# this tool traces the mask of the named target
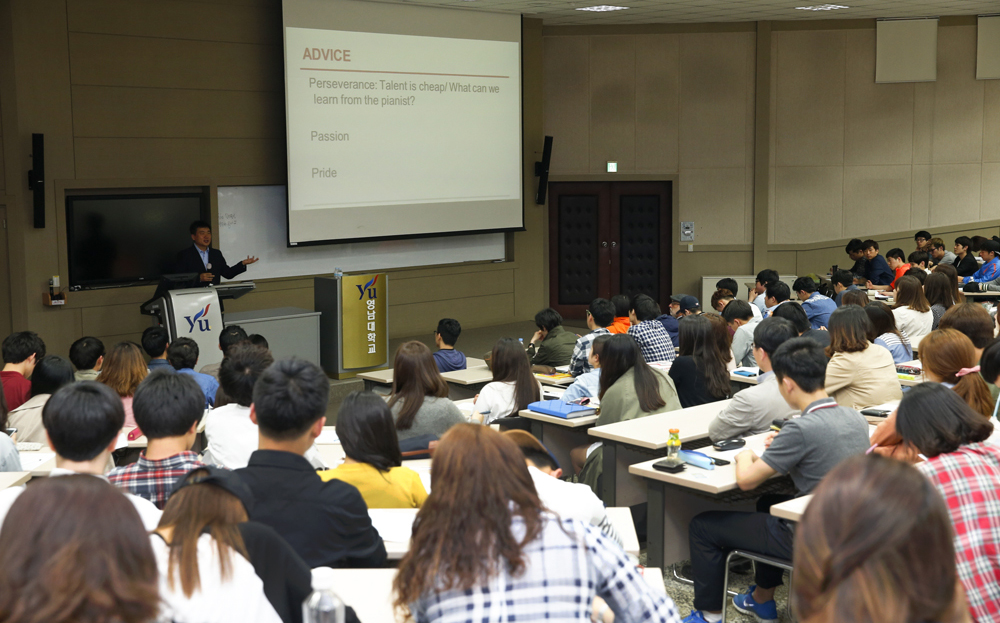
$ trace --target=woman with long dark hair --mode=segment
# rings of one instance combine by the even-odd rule
[[[394,358],[394,372],[391,396],[388,403],[394,417],[398,438],[402,440],[429,434],[439,437],[455,424],[466,421],[460,410],[448,397],[449,391],[447,383],[442,378],[432,354],[427,346],[416,340],[399,345]]]
[[[894,296],[893,314],[898,328],[906,333],[910,339],[913,349],[919,351],[921,340],[932,330],[934,318],[921,284],[915,277],[905,276],[898,279]]]
[[[419,508],[428,495],[417,472],[402,466],[402,456],[391,412],[382,398],[369,391],[356,391],[349,394],[341,404],[336,420],[336,432],[346,455],[343,463],[334,469],[318,472],[324,481],[337,479],[357,487],[369,508]]]
[[[827,393],[841,405],[855,409],[879,405],[901,398],[902,394],[892,355],[884,348],[872,344],[868,337],[874,330],[865,309],[854,305],[845,305],[832,312],[828,325],[831,341],[825,352],[830,358],[827,368],[825,386]]]
[[[74,382],[73,366],[68,360],[56,355],[49,354],[39,359],[31,376],[30,399],[9,413],[7,426],[18,429],[17,441],[40,443],[48,446],[48,441],[42,421],[43,408],[51,396],[59,389]]]
[[[519,411],[527,408],[528,404],[540,400],[541,386],[538,380],[533,376],[526,352],[518,340],[511,338],[502,338],[496,343],[491,354],[493,381],[487,384],[476,398],[473,408],[473,418],[488,424],[501,418],[517,416]]]
[[[948,276],[942,272],[934,272],[926,277],[923,288],[925,296],[929,304],[933,319],[932,324],[932,330],[936,330],[943,315],[948,309],[956,304],[954,289],[957,285],[955,280],[949,281]]]
[[[596,528],[574,519],[562,520],[542,506],[520,449],[511,440],[485,426],[461,425],[452,428],[441,440],[435,452],[431,494],[419,512],[413,525],[410,550],[402,559],[394,582],[395,606],[417,621],[432,623],[467,621],[526,621],[531,620],[590,621],[593,598],[602,597],[620,622],[677,623],[679,619],[670,598],[649,588],[621,549]]]
[[[725,399],[729,396],[730,390],[729,372],[726,363],[728,353],[723,353],[719,346],[719,342],[712,323],[705,315],[682,317],[679,322],[679,355],[670,367],[669,376],[674,382],[682,408],[686,408]]]
[[[929,481],[909,466],[879,456],[858,456],[849,458],[830,471],[818,487],[795,532],[794,579],[789,596],[795,616],[801,623],[966,623],[970,618],[956,566],[949,510]],[[992,576],[985,584],[993,584]]]
[[[932,269],[932,273],[943,273],[947,278],[952,290],[952,297],[955,304],[961,304],[966,302],[966,297],[962,292],[958,285],[958,274],[956,266],[948,264],[939,264]]]
[[[895,363],[899,364],[914,361],[913,352],[908,337],[897,329],[891,309],[883,303],[874,301],[865,307],[865,311],[872,325],[872,329],[868,335],[869,341],[888,350],[892,356]]]

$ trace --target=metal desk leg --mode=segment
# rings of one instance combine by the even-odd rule
[[[604,439],[602,447],[603,456],[602,467],[602,493],[601,497],[606,507],[615,507],[617,498],[617,484],[616,480],[617,454],[617,443]]]
[[[664,556],[665,499],[666,489],[665,483],[654,480],[647,480],[647,566],[663,568]]]
[[[367,379],[363,379],[364,386],[364,390],[367,391],[373,391],[376,384],[375,382]]]

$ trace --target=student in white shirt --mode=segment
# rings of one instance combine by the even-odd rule
[[[530,365],[519,342],[512,338],[502,338],[496,344],[491,355],[493,381],[487,384],[475,398],[472,417],[476,420],[489,424],[501,418],[517,416],[519,411],[524,409],[532,402],[540,400],[541,392],[541,385],[531,372]]]
[[[922,285],[915,277],[907,276],[901,276],[896,283],[895,300],[893,312],[897,328],[908,336],[913,350],[919,350],[920,343],[925,336],[931,332],[933,325],[933,315],[929,303],[924,294]]]
[[[757,274],[754,290],[753,289],[751,303],[758,308],[761,313],[765,312],[767,308],[766,297],[766,289],[771,285],[778,282],[780,278],[776,271],[770,269],[766,269]]]
[[[754,316],[752,312],[752,305],[742,300],[733,300],[722,310],[722,317],[733,332],[732,347],[733,360],[737,366],[757,366],[752,347],[754,330],[761,320]]]
[[[107,481],[103,474],[116,445],[125,417],[122,401],[115,392],[105,385],[92,381],[82,381],[63,387],[50,397],[44,409],[43,418],[48,445],[56,452],[56,468],[50,473],[50,477],[86,474]],[[122,493],[132,504],[148,530],[155,529],[162,514],[151,501],[134,495]],[[0,524],[14,502],[24,491],[24,487],[13,487],[0,492]]]

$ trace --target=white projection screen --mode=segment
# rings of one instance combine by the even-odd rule
[[[522,229],[521,22],[519,15],[347,0],[283,0],[286,113],[288,160],[288,246],[336,242]]]

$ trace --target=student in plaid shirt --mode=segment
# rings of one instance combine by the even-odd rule
[[[190,451],[196,436],[196,428],[204,409],[204,396],[197,382],[189,376],[162,370],[158,370],[147,377],[139,386],[133,398],[133,409],[137,424],[148,439],[148,446],[136,463],[116,468],[108,474],[109,480],[121,489],[149,500],[162,510],[177,480],[194,468],[203,466],[196,453]]]
[[[395,605],[408,611],[418,623],[478,623],[484,621],[577,621],[604,620],[608,608],[619,623],[676,623],[680,620],[668,595],[654,591],[619,546],[592,526],[573,519],[562,520],[542,506],[522,454],[515,443],[487,427],[471,424],[458,424],[445,434],[436,450],[431,493],[414,521],[410,551],[403,557],[394,583]]]
[[[672,340],[661,322],[657,320],[660,314],[660,308],[653,299],[647,295],[638,295],[633,299],[630,314],[632,324],[627,333],[634,338],[639,345],[647,363],[660,362],[672,362],[675,358],[674,346]]]
[[[607,327],[613,323],[615,318],[615,308],[611,302],[601,297],[593,300],[586,313],[587,326],[592,332],[577,339],[569,365],[569,372],[573,377],[578,377],[592,370],[589,360],[590,352],[594,341],[598,336],[611,334]]]
[[[954,529],[954,545],[959,577],[964,585],[973,618],[977,623],[993,622],[1000,619],[1000,459],[1000,448],[987,441],[993,431],[993,424],[968,406],[960,396],[943,384],[925,383],[908,390],[898,408],[896,426],[903,443],[914,447],[928,459],[916,466],[942,495],[948,508]],[[978,374],[978,370],[971,368],[969,373]]]

